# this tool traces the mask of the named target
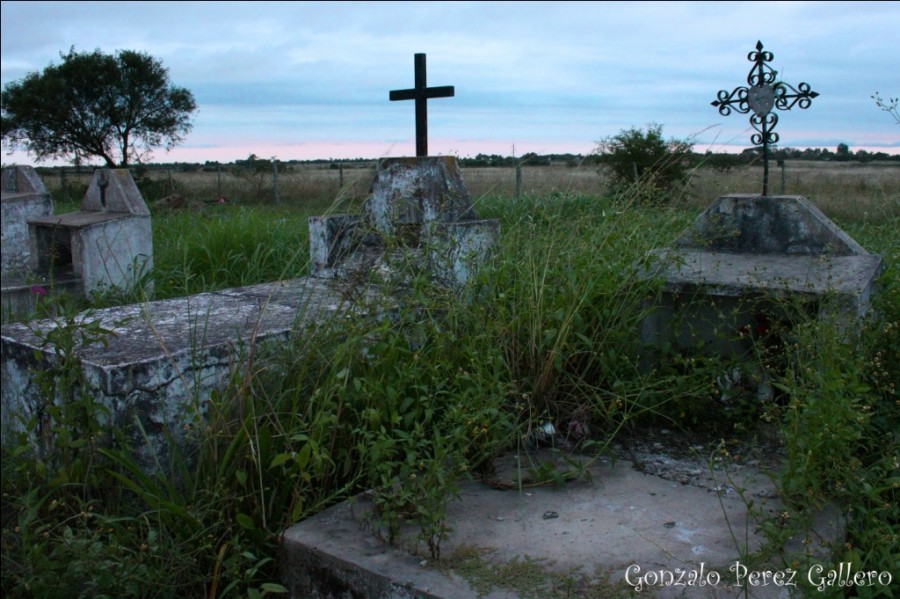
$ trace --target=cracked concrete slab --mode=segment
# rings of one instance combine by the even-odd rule
[[[571,482],[559,487],[498,489],[480,482],[464,482],[458,499],[449,503],[447,521],[451,531],[441,547],[441,554],[452,561],[455,553],[476,551],[488,568],[522,559],[536,560],[555,571],[603,579],[624,594],[644,577],[670,572],[694,573],[708,584],[688,586],[647,584],[646,597],[744,597],[738,582],[748,582],[752,567],[744,572],[747,554],[759,548],[764,541],[754,525],[759,516],[776,512],[780,509],[771,481],[752,468],[742,468],[737,479],[730,479],[723,470],[717,491],[641,472],[631,461],[605,458],[589,466],[591,482]],[[493,598],[516,597],[514,589],[498,587],[485,594],[460,572],[432,560],[425,544],[416,541],[418,528],[412,523],[405,524],[394,547],[384,542],[371,525],[375,508],[366,493],[332,507],[284,532],[284,576],[293,597],[446,598],[487,596]],[[822,512],[816,526],[823,545],[842,534],[841,516],[835,512]],[[794,588],[769,580],[768,584],[748,587],[750,597],[762,599],[788,597]],[[767,569],[784,572],[786,566],[773,563]],[[756,511],[747,510],[750,499]]]

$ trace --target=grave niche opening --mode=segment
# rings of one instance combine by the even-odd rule
[[[69,230],[63,227],[39,225],[35,227],[35,246],[38,251],[36,269],[38,273],[45,275],[52,273],[57,276],[63,275],[74,276],[72,253],[72,236]]]

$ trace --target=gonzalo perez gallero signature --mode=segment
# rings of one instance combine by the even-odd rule
[[[842,562],[831,568],[818,564],[812,565],[805,571],[788,568],[780,570],[760,570],[752,569],[738,560],[728,567],[728,574],[721,574],[716,570],[707,568],[705,563],[701,562],[698,569],[680,568],[643,571],[636,563],[627,567],[624,580],[638,592],[653,587],[716,587],[723,586],[748,587],[796,587],[807,584],[821,592],[834,588],[865,587],[888,587],[892,582],[892,574],[887,571],[871,571],[855,570],[851,562]]]

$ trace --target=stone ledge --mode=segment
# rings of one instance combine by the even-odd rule
[[[665,290],[677,292],[699,287],[711,295],[738,296],[748,292],[789,293],[820,295],[834,294],[868,303],[874,280],[881,272],[883,261],[881,256],[868,254],[839,256],[770,254],[765,256],[689,249],[672,249],[655,252],[649,276],[663,278]]]

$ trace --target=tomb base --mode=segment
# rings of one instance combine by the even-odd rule
[[[592,482],[574,481],[558,486],[519,487],[514,483],[503,489],[483,482],[461,481],[458,498],[448,503],[440,561],[433,560],[413,521],[402,523],[392,546],[377,527],[377,508],[366,493],[341,503],[289,528],[283,535],[282,577],[293,599],[355,597],[370,599],[488,597],[494,599],[514,599],[525,586],[532,596],[551,596],[550,585],[570,596],[736,599],[789,599],[797,589],[785,585],[748,583],[750,571],[781,571],[786,580],[792,568],[803,572],[794,576],[805,579],[806,570],[796,564],[810,554],[824,564],[832,545],[843,541],[845,519],[833,505],[814,515],[807,547],[801,538],[789,538],[778,557],[762,564],[747,558],[768,542],[756,523],[783,510],[768,475],[749,467],[708,466],[708,456],[680,459],[661,451],[645,457],[657,463],[684,463],[702,474],[685,483],[667,473],[651,474],[627,459],[595,458],[588,467]],[[517,472],[518,459],[538,462],[542,457],[517,454],[498,458],[498,471]],[[659,571],[695,573],[701,576],[680,578],[682,584],[660,584]],[[497,575],[505,567],[528,577]]]

